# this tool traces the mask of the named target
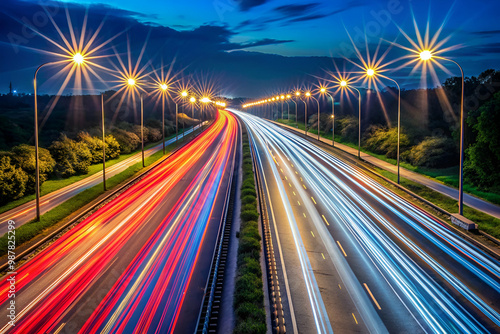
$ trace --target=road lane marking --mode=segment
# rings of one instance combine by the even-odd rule
[[[308,190],[307,189],[306,186],[303,184],[304,189]]]
[[[303,215],[306,219],[307,218],[305,213],[303,213]]]
[[[339,283],[338,285],[339,289],[341,289],[341,285]]]
[[[381,311],[381,308],[378,302],[377,301],[369,288],[366,283],[363,283],[363,284],[367,291],[370,296],[377,307],[379,311],[380,309]]]
[[[289,186],[292,187],[291,183],[289,183]]]
[[[300,176],[300,179],[303,183],[303,180]]]
[[[346,258],[347,256],[347,255],[339,241],[337,241],[337,243],[339,247],[343,253]]]
[[[321,253],[322,256],[324,260],[326,259],[323,253]]]
[[[330,225],[324,215],[322,215],[322,217],[327,225],[329,226]]]
[[[315,236],[312,230],[311,232],[312,235],[315,239]]]
[[[297,193],[293,192],[293,195],[296,196],[296,194]]]
[[[358,325],[358,322],[353,312],[352,315],[356,324]]]
[[[285,176],[285,179],[288,180],[287,176]]]
[[[300,206],[301,205],[299,200],[298,202],[297,200],[298,205]]]
[[[62,329],[65,325],[67,323],[62,323],[57,329],[54,333],[55,334],[56,334],[60,333]]]
[[[317,204],[314,198],[311,196],[311,198],[315,205]]]

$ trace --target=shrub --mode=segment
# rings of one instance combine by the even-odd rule
[[[116,128],[112,130],[112,134],[118,143],[119,144],[120,152],[127,154],[132,152],[138,147],[141,142],[139,137],[135,133],[125,130]]]
[[[252,209],[254,210],[246,210],[241,212],[241,217],[242,221],[247,222],[245,221],[257,220],[259,216],[259,215],[256,209]]]
[[[352,116],[348,116],[343,118],[339,118],[336,122],[336,127],[338,127],[341,135],[343,139],[353,142],[357,140],[358,138],[358,120],[356,117]],[[337,130],[336,128],[336,133],[340,133]]]
[[[118,158],[120,154],[120,145],[116,139],[113,135],[106,135],[105,139],[106,145],[106,160],[109,160]]]
[[[35,159],[35,147],[24,144],[12,148],[11,153],[11,159],[12,163],[21,168],[27,174],[26,193],[34,193],[36,180],[35,175],[36,168]],[[49,151],[46,149],[39,147],[39,166],[40,186],[47,180],[49,175],[53,173],[56,162]]]
[[[458,160],[456,144],[451,139],[443,137],[427,137],[417,145],[411,148],[404,157],[414,166],[421,166],[433,168],[440,168],[449,167],[457,164]]]
[[[251,189],[252,188],[245,188],[247,189],[242,189],[241,194],[242,197],[251,196],[256,197],[256,193],[255,188]]]
[[[24,195],[28,178],[27,174],[20,168],[11,163],[11,160],[9,156],[4,156],[0,158],[0,204],[8,203],[7,202],[21,197]]]
[[[397,158],[397,127],[392,128],[388,128],[377,125],[370,126],[365,135],[364,145],[371,151],[379,154],[383,154],[389,158]],[[409,139],[405,133],[401,132],[400,137],[400,148],[401,152],[410,144]]]
[[[255,205],[252,207],[255,207],[256,201],[256,197],[253,195],[249,195],[243,196],[242,194],[242,200],[241,198],[242,204],[250,204]]]
[[[103,142],[100,138],[91,136],[89,133],[81,131],[77,136],[79,141],[85,144],[88,148],[91,154],[91,164],[95,164],[103,162],[102,161]]]
[[[63,177],[68,177],[77,174],[86,174],[91,163],[92,159],[92,153],[84,142],[77,142],[68,138],[63,134],[60,140],[53,142],[49,149],[57,163],[55,171]]]
[[[160,129],[151,127],[149,128],[148,129],[148,135],[147,140],[150,142],[156,142],[162,140],[162,133]]]

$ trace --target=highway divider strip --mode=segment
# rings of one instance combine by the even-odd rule
[[[56,237],[60,233],[83,218],[88,214],[92,212],[95,208],[100,206],[109,200],[114,196],[120,193],[165,161],[190,142],[191,141],[186,141],[180,146],[176,148],[168,155],[154,162],[150,165],[144,168],[139,174],[119,185],[114,189],[110,190],[71,214],[75,216],[40,240],[20,252],[16,254],[15,262],[19,264],[19,260],[25,257],[36,250],[47,242]],[[3,273],[7,270],[9,263],[7,258],[4,263],[0,265],[0,273]],[[203,130],[194,135],[193,140],[203,132]],[[29,224],[29,223],[22,225],[25,226]],[[95,186],[101,186],[99,184]],[[57,207],[53,209],[52,210],[57,209]]]

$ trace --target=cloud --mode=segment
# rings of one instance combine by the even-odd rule
[[[287,43],[294,42],[294,40],[282,40],[266,38],[264,39],[258,40],[256,41],[243,44],[239,44],[241,45],[241,49],[267,45],[274,45]]]
[[[301,4],[299,5],[295,4],[289,5],[285,5],[274,8],[274,11],[280,13],[280,14],[288,17],[293,16],[301,16],[316,8],[320,4],[316,3],[311,3],[307,4]]]
[[[500,30],[485,30],[483,31],[473,31],[472,34],[482,36],[491,36],[500,35]]]
[[[265,4],[268,1],[264,0],[240,0],[240,2],[239,6],[241,11],[247,11],[255,7]]]

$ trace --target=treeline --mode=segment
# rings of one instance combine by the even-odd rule
[[[141,143],[140,126],[122,122],[110,130],[103,143],[102,136],[96,128],[88,131],[82,131],[72,138],[61,132],[59,139],[52,142],[48,148],[39,148],[40,178],[41,187],[46,180],[66,178],[76,175],[88,174],[90,165],[102,163],[102,155],[103,145],[105,146],[106,160],[116,159],[122,154],[130,153],[139,148]],[[14,146],[10,151],[0,152],[0,204],[4,204],[27,195],[35,193],[35,147],[25,144]],[[161,127],[161,122],[149,120],[148,125],[144,127],[144,139],[145,143],[162,141]],[[166,133],[173,133],[171,126]]]
[[[435,168],[445,168],[455,166],[459,164],[460,105],[461,81],[455,77],[446,80],[442,86],[434,89],[402,91],[401,118],[402,130],[400,138],[401,160],[418,167]],[[465,79],[465,111],[466,115],[465,134],[465,178],[467,183],[485,191],[500,192],[500,71],[486,70],[477,77],[469,77]],[[388,87],[380,96],[383,106],[368,94],[362,107],[362,147],[372,152],[396,159],[397,147],[397,99],[393,88]],[[357,101],[343,101],[348,103],[341,102],[340,108],[336,107],[335,134],[340,135],[343,141],[357,144],[358,130]],[[330,114],[321,114],[320,130],[325,133],[331,133],[333,124]],[[312,114],[308,121],[309,126],[312,130],[317,128],[317,114]],[[324,102],[322,110],[328,110],[328,105]]]

